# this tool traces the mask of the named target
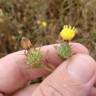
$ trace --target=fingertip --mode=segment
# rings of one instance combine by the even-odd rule
[[[72,51],[74,54],[78,53],[89,54],[89,50],[83,45],[79,43],[75,43],[71,42],[72,43],[69,43],[71,47]]]

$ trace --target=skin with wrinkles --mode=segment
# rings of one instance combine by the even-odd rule
[[[45,79],[41,85],[39,85],[39,86],[35,92],[34,92],[32,96],[38,96],[40,94],[44,94],[41,96],[45,95],[43,96],[53,96],[54,93],[54,96],[75,96],[73,95],[79,96],[87,96],[88,93],[89,95],[90,87],[87,86],[93,86],[95,79],[96,76],[95,75],[96,72],[95,71],[96,67],[92,67],[95,66],[96,66],[95,63],[95,62],[91,57],[86,55],[79,54],[77,55],[76,55],[72,57],[72,61],[69,60],[63,63],[49,76]],[[87,62],[85,63],[88,65],[84,66],[83,70],[84,69],[83,75],[85,75],[85,77],[85,79],[83,79],[79,78],[77,74],[70,73],[73,71],[69,72],[68,71],[68,67],[70,66],[66,66],[69,64],[70,61],[72,65],[73,64],[77,62],[78,60],[82,63],[81,64],[83,63],[84,64],[83,62]],[[91,61],[90,70],[90,71],[89,70],[89,69],[88,66],[89,67],[88,63],[89,65]],[[88,72],[89,71],[89,72],[90,73],[85,73],[87,72]],[[89,60],[86,59],[90,58],[89,59]],[[87,71],[86,69],[88,68],[88,69]],[[86,76],[88,74],[90,75]],[[78,68],[77,66],[76,68]],[[70,95],[71,93],[72,95]],[[84,57],[85,56],[87,57]],[[92,65],[93,64],[95,65]]]

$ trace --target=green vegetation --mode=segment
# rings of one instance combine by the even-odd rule
[[[96,15],[96,0],[0,0],[0,57],[1,57],[7,54],[18,50],[21,49],[19,43],[22,37],[24,36],[29,38],[35,46],[50,44],[57,42],[58,34],[64,25],[69,25],[74,26],[77,28],[78,28],[79,33],[74,40],[75,41],[77,41],[85,45],[90,51],[92,56],[96,59]],[[43,23],[46,22],[46,24]]]
[[[27,56],[27,63],[31,65],[31,67],[39,68],[43,66],[42,59],[43,57],[40,51],[40,50],[33,49],[33,50],[28,53],[27,54],[26,58]]]
[[[71,55],[71,51],[70,47],[68,43],[64,43],[60,45],[61,46],[57,48],[58,56],[59,54],[60,58],[64,60],[64,59],[68,59]]]

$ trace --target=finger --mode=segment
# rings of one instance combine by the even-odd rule
[[[63,61],[58,57],[57,51],[56,49],[55,46],[60,46],[60,44],[52,44],[52,45],[46,45],[46,46],[42,46],[40,49],[43,55],[44,58],[44,60],[47,60],[48,63],[51,63],[55,65],[57,65],[60,64]],[[70,43],[70,46],[71,46],[71,50],[73,54],[77,54],[77,53],[89,54],[89,52],[87,48],[79,43]],[[25,61],[25,59],[24,59],[26,57],[24,56],[24,51],[19,51],[19,52],[16,52],[14,53],[15,55],[19,56],[20,59],[19,59],[20,61],[19,62],[22,63],[22,58]],[[20,55],[20,56],[19,55]],[[21,57],[21,58],[20,57]],[[13,59],[14,59],[14,58]],[[24,62],[23,63],[24,63]],[[46,63],[46,62],[45,62]]]
[[[11,96],[32,96],[33,93],[39,85],[40,84],[34,84],[29,86],[28,86],[18,91]]]
[[[89,94],[90,90],[94,83],[95,79],[96,67],[95,63],[96,63],[89,55],[82,54],[78,54],[74,56],[69,60],[68,60],[60,65],[51,75],[46,78],[34,92],[32,96],[52,96],[53,93],[54,95],[55,96],[87,96]]]
[[[90,94],[88,95],[91,96],[96,96],[96,88],[94,86],[91,90]]]
[[[44,56],[44,59],[48,61],[47,62],[55,65],[59,65],[62,61],[58,56],[57,51],[55,47],[56,46],[60,46],[60,44],[52,44],[54,45],[50,45],[41,47],[41,50]],[[73,54],[81,53],[85,54],[89,54],[89,53],[88,49],[79,43],[70,43],[71,49]],[[46,62],[45,61],[45,63],[46,63]]]

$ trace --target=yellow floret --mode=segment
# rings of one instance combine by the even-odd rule
[[[60,37],[64,40],[68,40],[68,41],[72,40],[75,36],[77,32],[76,28],[66,25],[65,25],[60,33]]]
[[[47,26],[47,22],[46,21],[42,21],[42,26],[45,27]]]

